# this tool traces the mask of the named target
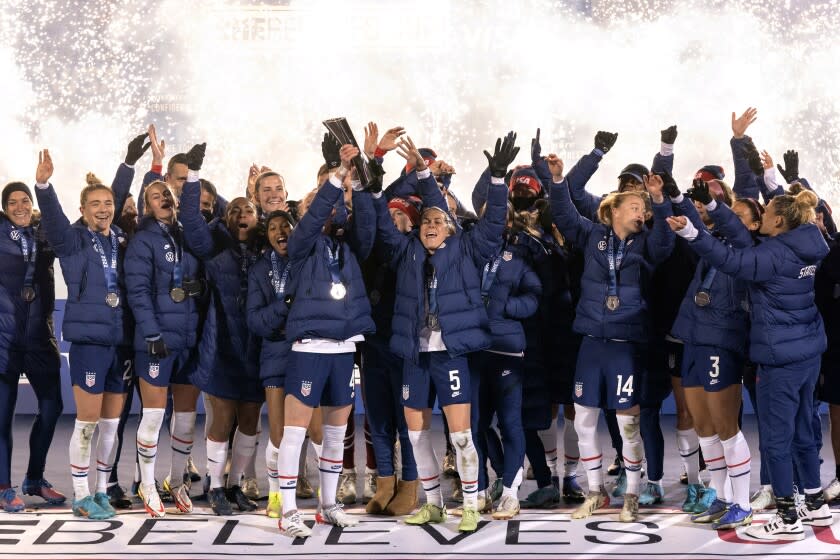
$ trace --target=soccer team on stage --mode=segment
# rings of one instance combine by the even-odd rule
[[[314,496],[304,469],[310,444],[319,458],[318,522],[348,527],[359,522],[342,508],[356,499],[353,438],[354,364],[360,367],[368,446],[364,494],[369,514],[403,516],[406,524],[439,523],[447,517],[430,425],[435,399],[444,413],[448,449],[443,468],[455,476],[460,531],[476,531],[482,513],[509,520],[523,507],[550,508],[563,500],[578,505],[571,518],[585,518],[622,496],[621,522],[636,521],[640,505],[661,504],[664,448],[660,404],[673,391],[677,405],[677,441],[687,491],[682,507],[694,521],[722,529],[744,525],[755,539],[804,539],[803,525],[831,525],[828,502],[840,495],[838,478],[821,488],[819,400],[830,403],[835,461],[840,463],[840,247],[829,207],[799,174],[797,153],[788,151],[778,169],[745,133],[758,114],[751,108],[732,121],[733,186],[719,165],[703,165],[684,191],[672,175],[677,126],[664,129],[651,169],[635,162],[623,168],[615,191],[601,198],[585,188],[618,137],[602,130],[595,135],[594,148],[567,172],[556,154],[543,155],[538,132],[531,142],[530,164],[511,167],[520,149],[514,132],[498,140],[471,195],[476,215],[465,210],[449,187],[456,170],[429,148],[418,148],[399,126],[380,135],[376,123],[368,123],[362,150],[325,134],[317,186],[299,202],[289,201],[281,174],[252,165],[244,196],[225,201],[201,174],[206,144],[168,158],[154,128],[132,140],[110,188],[90,173],[80,195],[80,219],[70,222],[52,185],[53,161],[47,148],[39,154],[34,189],[17,181],[2,190],[0,230],[0,505],[11,513],[25,507],[11,483],[12,429],[19,377],[25,372],[40,404],[30,437],[29,464],[20,492],[60,505],[66,498],[43,477],[46,457],[62,407],[58,351],[51,321],[55,298],[53,264],[58,257],[68,292],[61,333],[70,344],[69,361],[77,414],[69,449],[74,515],[103,520],[132,505],[116,477],[125,422],[137,389],[143,407],[136,437],[135,491],[150,516],[162,517],[169,499],[181,513],[192,512],[191,483],[202,479],[192,462],[197,400],[202,393],[207,414],[205,494],[216,515],[257,509],[256,457],[264,402],[269,418],[265,454],[269,493],[266,512],[290,538],[311,534],[295,499]],[[750,447],[740,429],[742,383],[746,384],[757,412],[761,460],[760,489],[750,498]],[[609,469],[617,481],[608,494],[597,427],[603,410],[617,459]],[[162,426],[168,423],[170,473],[160,484],[154,476]],[[400,176],[383,189],[383,159],[392,151],[406,160]],[[150,148],[153,159],[135,203],[130,192],[137,163]],[[538,488],[520,502],[525,455]],[[777,514],[764,524],[752,525],[753,512],[775,507]],[[354,161],[367,159],[372,178],[362,185]],[[89,474],[96,430],[95,489],[91,492]],[[559,461],[557,417],[563,405],[562,457]],[[585,494],[575,478],[580,467],[589,485]],[[698,476],[703,464],[711,480],[707,486]]]

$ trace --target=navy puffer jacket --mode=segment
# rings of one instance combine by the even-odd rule
[[[289,309],[285,299],[278,298],[273,285],[273,272],[271,260],[273,249],[269,249],[263,255],[251,268],[249,272],[247,307],[247,319],[248,327],[254,335],[262,338],[260,357],[260,378],[265,379],[284,375],[292,342],[285,337],[285,327]],[[288,262],[287,258],[277,254],[277,266],[281,277]],[[283,291],[289,287],[289,277]]]
[[[450,356],[458,356],[489,348],[491,343],[486,310],[481,299],[479,268],[498,253],[505,224],[507,190],[504,185],[492,185],[485,214],[470,231],[465,233],[458,229],[428,259],[436,272],[439,319],[443,341]],[[378,233],[385,248],[389,265],[397,271],[397,296],[392,325],[393,333],[390,344],[391,351],[398,356],[416,363],[419,357],[419,332],[424,319],[425,281],[424,266],[428,255],[416,231],[406,235],[399,232],[393,224],[387,208],[387,201],[383,197],[376,200]],[[425,207],[434,206],[446,211],[447,206],[433,177],[429,174],[419,180],[418,185]]]
[[[142,219],[127,249],[125,264],[126,283],[129,303],[136,321],[134,345],[136,351],[146,351],[146,339],[160,334],[169,349],[177,351],[196,347],[199,318],[199,299],[187,296],[182,302],[174,302],[170,296],[170,289],[174,287],[175,251],[168,236],[153,217],[147,216]],[[178,223],[168,228],[181,248],[182,281],[198,281],[204,276],[200,261],[192,254],[184,236],[182,226]]]
[[[605,305],[609,284],[609,268],[607,256],[607,246],[611,228],[603,224],[595,223],[580,215],[570,199],[567,180],[560,183],[553,183],[551,193],[551,208],[554,222],[562,234],[584,249],[586,260],[582,281],[581,298],[577,308],[574,326],[576,332],[598,338],[647,343],[650,333],[651,322],[648,310],[650,276],[655,266],[667,258],[674,247],[674,235],[665,219],[673,214],[670,201],[653,205],[655,219],[652,229],[646,229],[627,238],[621,267],[617,275],[617,287],[620,305],[616,311],[608,311]]]
[[[36,188],[35,192],[42,215],[42,225],[45,229],[48,240],[60,262],[68,293],[62,328],[63,339],[71,342],[109,346],[129,345],[133,328],[131,316],[127,306],[123,269],[123,262],[127,241],[122,231],[112,224],[111,229],[116,236],[118,244],[117,275],[120,304],[113,308],[106,304],[107,286],[101,256],[97,251],[92,241],[92,231],[80,220],[72,225],[63,212],[53,186],[49,184],[47,188]],[[110,238],[96,233],[109,260],[112,248]]]

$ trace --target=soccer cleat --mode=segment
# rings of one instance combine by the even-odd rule
[[[492,518],[498,520],[509,520],[520,513],[520,504],[518,498],[511,496],[503,496],[495,510],[492,514]]]
[[[228,501],[234,503],[240,511],[255,511],[258,507],[258,505],[244,494],[242,487],[236,485],[227,489],[227,497]]]
[[[462,513],[461,520],[458,527],[458,532],[474,532],[477,530],[480,519],[480,513],[476,509],[465,507]]]
[[[717,530],[724,529],[733,529],[740,526],[747,526],[751,525],[753,517],[753,513],[752,509],[744,510],[736,503],[730,506],[722,517],[712,523],[712,528]]]
[[[367,469],[366,470],[364,478],[363,497],[362,501],[365,505],[371,500],[376,493],[377,487],[377,474],[375,470]]]
[[[688,513],[701,514],[708,510],[717,499],[716,491],[712,488],[704,488],[698,499],[693,510]]]
[[[12,513],[13,512],[18,512],[24,510],[25,506],[24,502],[17,494],[14,488],[8,488],[0,492],[0,506],[4,511]]]
[[[493,503],[489,495],[487,490],[477,492],[477,510],[481,513],[490,513],[493,508]],[[453,510],[452,514],[458,517],[462,516],[464,510],[464,506],[460,506]]]
[[[794,523],[786,523],[780,514],[776,513],[769,521],[761,525],[753,525],[747,528],[744,533],[748,536],[758,539],[765,540],[774,540],[799,541],[805,538],[803,527],[801,522],[798,518]]]
[[[89,495],[81,499],[74,500],[72,506],[72,511],[75,516],[96,520],[102,520],[110,518],[112,516],[107,512],[103,511],[93,498],[94,497]]]
[[[354,504],[357,500],[356,481],[356,474],[354,470],[348,469],[341,473],[338,480],[338,486],[336,496],[336,500],[340,503],[346,505]]]
[[[586,496],[582,489],[577,481],[577,475],[571,475],[563,478],[562,492],[563,500],[568,503],[581,503],[585,500]]]
[[[770,485],[765,485],[755,492],[751,499],[751,503],[750,506],[753,511],[759,511],[769,509],[773,509],[775,506],[775,496]]]
[[[817,507],[812,510],[807,502],[797,506],[797,515],[802,524],[822,527],[832,525],[833,521],[832,514],[827,503],[823,502]]]
[[[110,501],[106,493],[101,492],[97,492],[94,496],[94,500],[99,507],[110,516],[108,518],[116,516],[116,510],[111,506]]]
[[[298,476],[296,488],[296,498],[301,499],[309,499],[314,497],[315,492],[311,484],[308,479],[304,476]]]
[[[621,468],[616,479],[615,486],[612,491],[612,497],[620,497],[625,494],[626,490],[627,483],[627,479],[626,470],[623,468]]]
[[[648,481],[643,491],[640,495],[638,499],[639,504],[644,505],[653,505],[662,503],[664,492],[661,484]]]
[[[242,479],[241,484],[242,491],[244,495],[248,498],[252,500],[258,500],[260,496],[257,479],[248,477]]]
[[[270,518],[277,519],[282,516],[282,499],[281,494],[278,490],[278,492],[270,492],[268,498],[268,503],[266,507],[266,515]]]
[[[684,502],[682,506],[682,511],[689,513],[693,513],[701,496],[705,490],[705,486],[702,483],[698,484],[689,484],[687,490],[687,494]]]
[[[52,485],[44,478],[38,479],[31,479],[25,478],[22,484],[21,491],[25,495],[38,496],[45,500],[49,505],[59,505],[66,502],[66,496],[60,492],[54,489]]]
[[[291,538],[298,538],[307,537],[312,535],[312,531],[303,521],[301,513],[297,510],[291,510],[281,517],[278,525],[281,532]]]
[[[457,471],[455,455],[454,450],[448,449],[444,457],[442,464],[442,471],[445,476],[451,476],[449,477],[457,476]]]
[[[232,504],[231,504],[226,495],[225,489],[221,487],[217,487],[210,490],[207,497],[209,503],[215,515],[222,516],[229,516],[233,514]]]
[[[187,463],[184,474],[184,482],[187,483],[187,476],[189,476],[189,483],[198,482],[202,480],[202,477],[195,465],[192,456],[190,455],[187,460]]]
[[[106,492],[109,498],[111,506],[116,509],[131,509],[133,504],[132,501],[123,488],[117,483],[110,486],[108,486]]]
[[[639,496],[634,494],[626,493],[624,496],[624,501],[622,509],[617,519],[621,522],[633,522],[637,520],[639,508]]]
[[[550,508],[559,503],[560,499],[560,495],[558,491],[553,485],[550,485],[531,492],[521,504],[522,509],[543,509]]]
[[[489,498],[490,502],[494,503],[501,498],[504,486],[503,484],[503,480],[499,478],[495,480],[488,490]]]
[[[840,497],[840,481],[837,477],[831,481],[831,483],[823,490],[824,499],[828,502],[832,501]]]
[[[418,512],[408,517],[404,521],[405,523],[411,525],[421,525],[429,523],[441,523],[445,521],[447,517],[445,508],[437,506],[433,504],[427,503],[423,504]]]
[[[622,468],[618,456],[616,456],[613,462],[607,469],[607,474],[611,476],[617,476]]]
[[[697,523],[708,523],[716,521],[724,515],[731,504],[729,504],[719,499],[716,499],[706,511],[691,516],[691,521]]]
[[[327,524],[342,527],[352,527],[358,525],[359,520],[351,516],[343,511],[343,504],[338,503],[326,506],[319,506],[316,516],[316,523]]]
[[[160,518],[165,516],[165,510],[160,496],[155,485],[147,486],[142,484],[138,486],[138,495],[141,499],[143,501],[144,507],[149,516],[155,518]]]
[[[175,505],[178,510],[183,513],[192,513],[193,509],[193,505],[189,493],[190,488],[188,484],[182,484],[170,490],[170,494]]]
[[[589,493],[581,506],[571,513],[571,519],[583,519],[592,516],[596,510],[607,507],[610,502],[609,496],[603,486],[598,491]]]

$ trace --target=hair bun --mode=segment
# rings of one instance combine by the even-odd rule
[[[807,209],[816,208],[819,202],[818,196],[811,190],[803,189],[802,191],[795,195],[795,204],[803,209]]]
[[[90,185],[102,184],[102,181],[92,172],[88,172],[86,175],[86,181],[87,185],[92,186]]]

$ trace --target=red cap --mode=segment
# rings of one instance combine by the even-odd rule
[[[541,186],[538,179],[532,175],[522,174],[511,179],[509,189],[512,192],[518,184],[524,185],[538,196],[541,191]]]
[[[420,221],[420,212],[417,206],[410,201],[403,198],[395,197],[389,201],[388,208],[394,208],[403,212],[410,220],[413,226],[417,226]]]

